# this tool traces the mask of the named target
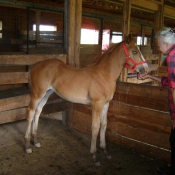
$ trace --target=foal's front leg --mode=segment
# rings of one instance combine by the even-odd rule
[[[109,103],[106,103],[103,108],[102,114],[101,116],[101,120],[100,135],[100,146],[103,150],[105,154],[106,158],[110,159],[112,158],[110,153],[108,151],[106,147],[105,135],[107,124],[107,114],[109,106]]]
[[[96,103],[94,105],[93,103],[92,110],[92,134],[91,147],[90,152],[92,155],[94,162],[96,166],[100,166],[100,161],[98,160],[96,150],[97,152],[96,145],[97,137],[99,132],[100,126],[100,117],[102,112],[103,106],[99,105],[101,104]]]

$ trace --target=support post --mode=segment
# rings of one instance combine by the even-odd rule
[[[42,11],[37,10],[36,13],[36,46],[39,47],[40,43],[39,45],[40,39],[40,32],[39,28],[40,24],[41,12]]]
[[[69,22],[68,33],[69,33],[68,40],[68,64],[74,67],[79,67],[80,47],[81,28],[82,14],[82,0],[77,0],[79,1],[73,0],[69,0],[69,13],[68,18]]]
[[[75,67],[79,67],[80,61],[80,44],[81,30],[82,12],[82,0],[70,0],[67,2],[69,2],[67,7],[68,9],[68,47],[68,58],[67,63],[72,66]],[[72,126],[73,118],[73,103],[68,103],[67,120],[66,120],[70,128]],[[64,10],[66,10],[65,8]]]
[[[131,0],[126,0],[123,6],[123,33],[122,31],[123,35],[123,38],[129,34],[130,30],[130,21],[131,5]],[[127,68],[124,68],[123,72],[122,72],[120,77],[120,81],[127,82],[127,76],[128,72]]]
[[[65,0],[64,3],[64,23],[63,27],[64,33],[64,47],[63,45],[64,49],[64,54],[67,54],[68,52],[68,0]]]
[[[27,49],[26,54],[30,53],[29,52],[29,8],[27,6],[27,13],[26,11],[27,21],[27,25],[26,23],[27,27],[26,25],[27,29]]]

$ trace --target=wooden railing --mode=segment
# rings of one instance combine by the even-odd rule
[[[169,136],[171,128],[171,123],[169,114],[168,109],[168,99],[166,89],[162,91],[159,90],[159,87],[143,85],[139,85],[130,83],[124,83],[118,82],[115,94],[113,99],[110,103],[108,114],[108,118],[107,131],[106,133],[107,139],[121,146],[132,150],[145,156],[163,161],[169,163],[170,151],[169,140]],[[69,123],[70,126],[79,130],[86,133],[91,133],[91,107],[86,105],[74,104],[73,109],[73,114],[72,118]]]
[[[8,88],[4,88],[0,92],[0,124],[14,121],[24,119],[26,116],[26,109],[28,105],[30,100],[29,89],[27,84],[28,82],[28,72],[23,70],[24,71],[16,72],[6,72],[6,71],[10,65],[10,69],[11,68],[18,65],[19,66],[29,66],[39,61],[41,61],[47,59],[53,59],[51,58],[63,60],[61,61],[66,62],[67,55],[0,55],[0,66],[1,64],[0,71],[0,86],[7,85],[8,85]],[[64,101],[55,94],[54,94],[49,98],[48,102],[44,108],[42,114],[48,114],[61,111],[65,111],[66,109],[66,102]],[[23,84],[20,86],[17,87],[19,88],[14,88],[13,84]]]

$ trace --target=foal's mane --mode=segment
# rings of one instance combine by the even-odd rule
[[[112,45],[114,46],[108,47],[110,48],[103,53],[96,57],[95,60],[90,64],[94,66],[95,66],[99,64],[107,54],[109,54],[121,43],[117,43],[117,44]]]

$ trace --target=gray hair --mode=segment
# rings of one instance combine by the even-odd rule
[[[165,42],[167,42],[171,44],[175,44],[175,29],[172,29],[168,27],[165,27],[156,33],[155,38],[160,38]]]

